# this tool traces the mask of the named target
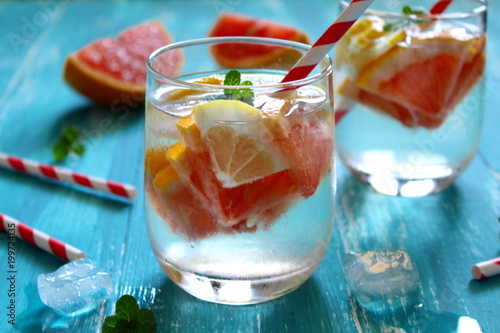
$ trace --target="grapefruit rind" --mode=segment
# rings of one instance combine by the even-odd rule
[[[71,54],[66,60],[64,68],[64,79],[70,86],[81,94],[87,97],[98,104],[112,107],[124,104],[132,98],[132,103],[137,103],[144,100],[145,90],[145,85],[135,85],[125,84],[102,73],[95,71],[78,59],[77,54]]]

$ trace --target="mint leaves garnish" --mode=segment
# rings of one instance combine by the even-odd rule
[[[144,308],[139,308],[137,301],[132,295],[122,295],[116,304],[115,311],[116,314],[111,316],[106,317],[102,329],[103,333],[153,333],[157,331],[157,324],[155,316],[151,310]]]
[[[237,70],[230,70],[226,75],[224,80],[223,83],[225,85],[236,86],[240,85],[241,79],[241,75],[239,71]]]
[[[53,155],[56,161],[60,162],[66,158],[71,152],[75,153],[80,156],[84,154],[85,150],[83,143],[79,139],[80,133],[78,127],[74,125],[66,127],[57,143],[53,146]]]
[[[254,94],[251,89],[224,89],[224,95],[212,97],[212,99],[220,99],[239,100],[253,106],[253,102]],[[237,70],[230,70],[226,75],[222,85],[231,86],[252,86],[252,82],[248,80],[241,82],[241,73]]]
[[[402,12],[406,15],[426,15],[428,14],[426,11],[419,7],[420,8],[413,8],[409,6],[403,6]]]
[[[254,96],[253,92],[249,89],[224,89],[224,93],[227,99],[231,99],[240,100],[247,103],[252,105],[251,103]],[[248,80],[241,82],[241,75],[239,71],[235,70],[230,70],[226,75],[223,84],[231,86],[252,86],[252,82],[248,81]]]
[[[402,28],[408,25],[412,22],[418,23],[422,23],[423,21],[422,20],[418,20],[407,18],[392,23],[388,23],[384,25],[383,30],[387,32]],[[412,8],[411,6],[403,6],[402,11],[403,14],[408,15],[426,15],[430,14],[427,11],[420,7],[416,7]]]

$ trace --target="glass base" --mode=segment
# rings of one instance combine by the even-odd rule
[[[414,178],[410,178],[400,177],[389,172],[381,173],[367,173],[352,167],[348,165],[347,167],[356,178],[362,182],[368,184],[376,191],[382,194],[407,197],[420,197],[439,192],[450,186],[459,174],[447,172],[442,176],[433,175],[432,177]]]
[[[200,299],[211,302],[233,305],[244,305],[260,303],[280,297],[293,291],[305,282],[313,273],[316,267],[311,267],[291,274],[259,279],[223,279],[215,277],[205,276],[186,271],[181,270],[171,265],[163,263],[161,266],[171,280],[182,289],[192,295]]]

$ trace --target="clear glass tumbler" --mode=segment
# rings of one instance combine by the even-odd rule
[[[149,237],[156,258],[170,279],[184,290],[201,299],[220,303],[241,304],[258,303],[284,295],[300,286],[318,267],[328,246],[333,222],[335,189],[332,61],[327,55],[307,79],[286,83],[280,83],[285,74],[309,46],[281,40],[257,38],[222,37],[193,40],[172,44],[155,51],[148,60],[145,137],[145,166],[146,220]],[[169,59],[184,56],[182,74],[174,78],[163,74],[170,64]]]
[[[486,20],[487,7],[485,1],[475,0],[454,1],[444,13],[431,15],[427,13],[435,1],[409,1],[375,1],[365,15],[353,26],[336,46],[334,66],[336,91],[335,107],[336,119],[336,143],[340,159],[359,180],[369,184],[377,191],[385,194],[407,196],[422,196],[439,191],[449,186],[467,167],[476,153],[482,129],[484,90],[482,82],[485,64]],[[347,1],[340,1],[341,6],[347,6]]]

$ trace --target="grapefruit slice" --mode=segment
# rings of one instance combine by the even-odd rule
[[[177,149],[176,145],[170,147],[162,146],[149,148],[146,152],[145,157],[145,186],[148,199],[153,208],[157,213],[170,227],[173,232],[179,234],[186,236],[190,239],[195,240],[215,234],[218,230],[218,225],[212,216],[203,208],[198,200],[194,196],[191,190],[180,180],[179,175],[176,170],[170,163],[167,158],[167,154],[171,151]]]
[[[130,28],[122,32],[117,39],[105,38],[94,41],[68,56],[65,62],[63,75],[66,82],[77,91],[96,103],[107,106],[127,105],[132,106],[144,101],[146,74],[146,61],[149,55],[156,49],[172,42],[172,38],[159,21],[151,21]],[[162,57],[159,66],[161,73],[170,76],[178,76],[183,62],[183,56],[180,52],[171,52]]]
[[[386,23],[383,19],[369,16],[358,21],[342,38],[336,51],[336,66],[342,67],[344,76],[340,75],[338,92],[343,96],[385,113],[409,127],[422,126],[430,129],[438,127],[446,120],[448,114],[467,94],[476,84],[481,77],[484,70],[484,37],[474,36],[459,28],[445,31],[432,30],[430,25],[413,26],[410,30],[398,29],[394,31],[385,31]]]
[[[387,99],[381,96],[358,87],[355,84],[350,78],[346,78],[342,84],[338,87],[338,92],[343,96],[367,106],[375,110],[385,114],[397,120],[405,126],[410,128],[418,126],[422,126],[430,129],[438,127],[444,120],[445,118],[433,117],[426,113],[420,112],[413,110],[413,111],[398,103]]]
[[[157,174],[153,182],[155,188],[160,197],[162,209],[170,214],[171,218],[168,221],[173,232],[184,235],[191,239],[195,240],[215,234],[218,230],[218,225],[215,220],[204,208],[194,196],[191,190],[179,179],[177,171],[172,165],[168,165]]]
[[[459,39],[448,31],[443,32],[434,32],[429,38],[424,34],[412,37],[410,44],[402,43],[396,45],[387,52],[365,67],[360,73],[355,83],[359,87],[384,98],[398,103],[413,111],[426,113],[431,116],[444,119],[444,117],[451,109],[449,101],[456,82],[464,64],[465,57],[471,45],[471,39]]]
[[[485,35],[474,39],[468,52],[463,66],[456,82],[453,93],[450,96],[449,104],[454,107],[460,103],[460,102],[479,81],[482,77],[484,72],[486,62],[485,49],[486,40]]]
[[[233,187],[254,181],[285,169],[286,165],[271,145],[266,144],[261,138],[263,127],[260,110],[238,100],[218,100],[193,107],[192,116],[195,123],[200,132],[203,144],[210,155],[218,180],[226,187]]]
[[[314,194],[317,188],[330,170],[333,163],[333,115],[325,109],[322,109],[313,114],[304,115],[290,118],[289,132],[287,137],[274,139],[274,143],[283,155],[288,161],[293,179],[297,183],[301,195],[306,198]]]
[[[181,141],[170,149],[165,156],[175,169],[184,184],[188,184],[197,201],[201,204],[205,211],[216,218],[217,223],[224,228],[238,226],[233,230],[242,231],[246,229],[254,230],[253,225],[246,226],[247,221],[254,215],[264,211],[284,201],[290,202],[296,196],[297,188],[287,169],[256,180],[252,182],[229,188],[223,186],[216,175],[210,154],[206,151],[198,153],[185,146]]]
[[[269,65],[274,62],[279,62],[281,67],[286,68],[294,65],[301,56],[300,52],[280,47],[261,45],[240,44],[236,43],[218,44],[211,48],[211,52],[219,64],[228,68],[256,68]],[[255,18],[227,12],[220,15],[209,33],[209,37],[238,36],[248,36],[272,38],[294,41],[309,44],[308,36],[297,28],[268,20],[260,20]]]

